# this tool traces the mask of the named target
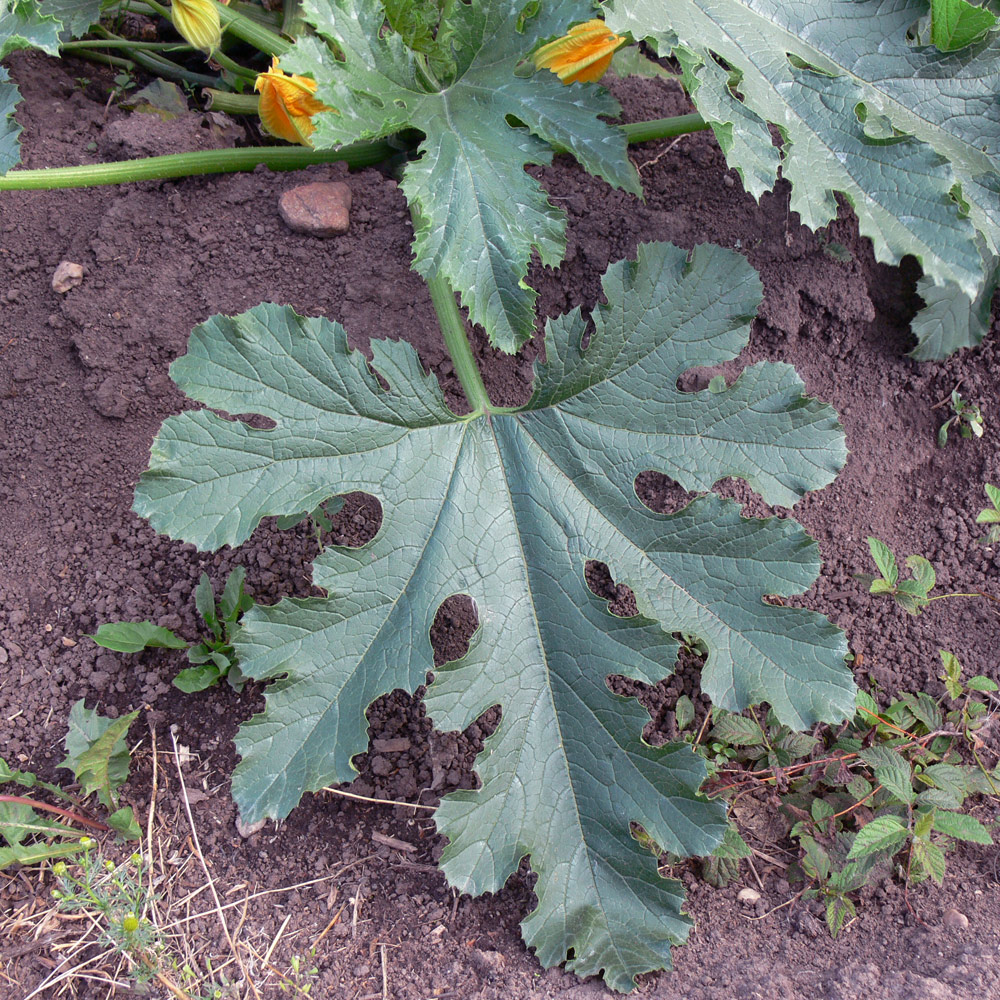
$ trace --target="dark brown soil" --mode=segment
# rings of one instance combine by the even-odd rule
[[[247,567],[249,590],[262,602],[312,593],[308,569],[315,547],[304,528],[282,533],[267,522],[242,549],[207,556],[158,536],[130,511],[133,489],[161,420],[185,405],[166,373],[194,325],[215,312],[237,312],[265,299],[341,320],[356,347],[380,336],[408,339],[457,403],[460,395],[424,285],[409,268],[411,228],[404,200],[393,182],[373,169],[349,176],[354,203],[351,233],[330,242],[290,233],[278,217],[277,197],[304,177],[259,171],[252,174],[87,190],[0,194],[0,756],[55,778],[69,704],[81,697],[110,715],[149,706],[131,733],[141,743],[127,795],[142,816],[150,801],[153,729],[161,757],[157,812],[174,824],[182,853],[187,832],[169,749],[169,725],[195,756],[184,778],[200,791],[193,808],[204,852],[220,892],[276,888],[329,874],[325,883],[256,901],[245,919],[267,944],[290,913],[275,963],[317,937],[346,899],[363,899],[358,925],[336,924],[319,952],[316,997],[382,996],[384,961],[390,998],[562,996],[567,1000],[609,995],[600,983],[541,968],[520,941],[518,923],[532,906],[528,866],[494,897],[455,899],[433,864],[441,848],[429,812],[312,795],[279,827],[240,837],[228,791],[235,729],[262,704],[259,689],[185,696],[169,685],[179,660],[158,651],[126,658],[101,650],[81,636],[106,621],[148,619],[196,636],[192,590],[204,569],[218,586],[235,564]],[[846,429],[852,457],[836,483],[795,508],[826,558],[821,579],[798,603],[822,611],[847,630],[861,682],[874,681],[886,692],[939,689],[939,648],[954,650],[969,671],[999,677],[1000,619],[984,601],[949,599],[916,619],[868,593],[851,575],[870,570],[864,537],[875,533],[901,554],[921,552],[936,565],[943,590],[996,590],[1000,551],[978,542],[984,481],[1000,482],[997,432],[1000,366],[996,336],[944,363],[918,365],[906,358],[917,268],[878,266],[847,210],[822,238],[799,226],[782,189],[754,204],[708,134],[634,149],[647,201],[611,191],[565,158],[538,173],[570,218],[568,261],[559,271],[534,269],[543,317],[596,301],[603,270],[643,241],[712,242],[741,249],[762,275],[767,294],[749,346],[733,369],[762,358],[794,363],[811,393],[835,404]],[[857,921],[834,942],[800,902],[769,912],[794,897],[782,870],[763,861],[730,888],[716,891],[680,868],[697,928],[669,974],[643,976],[639,995],[675,1000],[727,998],[913,1000],[1000,997],[997,849],[963,847],[953,855],[944,889],[886,881],[862,891]],[[153,119],[125,129],[96,69],[19,54],[9,64],[26,100],[19,111],[27,166],[53,166],[158,149]],[[418,700],[397,691],[369,711],[373,749],[359,760],[355,794],[430,804],[449,788],[474,786],[473,759],[492,720],[485,718],[462,735],[433,733]],[[526,399],[537,342],[513,360],[497,355],[478,338],[476,345],[494,401],[508,405]],[[934,445],[946,408],[933,409],[956,385],[987,414],[985,439]],[[676,87],[645,80],[615,85],[630,120],[680,113],[687,106]],[[690,665],[642,697],[652,713],[651,738],[668,736],[674,699],[698,684]],[[43,949],[15,951],[4,969],[23,994],[0,982],[0,998],[18,1000],[48,973],[52,958]],[[378,526],[378,507],[358,497],[337,518],[333,540],[359,544]],[[441,657],[461,650],[470,630],[469,609],[457,603],[440,614],[434,638]],[[170,147],[232,141],[195,115],[171,126]],[[679,491],[660,476],[646,475],[640,490],[651,507],[673,509]],[[62,259],[85,266],[84,283],[60,297],[50,277]],[[0,875],[0,910],[19,907],[33,890]],[[735,901],[743,884],[762,889],[762,909],[750,912]],[[722,483],[757,516],[769,512],[742,484]],[[969,918],[965,931],[943,930],[942,913],[955,906]],[[372,841],[372,833],[391,835],[416,847],[405,852]],[[342,178],[338,167],[307,170],[308,179]],[[755,844],[776,853],[784,845],[762,834]],[[832,241],[850,249],[846,263],[829,253]],[[978,816],[993,819],[996,807],[981,803]],[[218,956],[228,950],[216,926]]]

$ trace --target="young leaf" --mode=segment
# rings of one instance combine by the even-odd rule
[[[244,566],[237,566],[229,574],[219,601],[219,611],[223,620],[228,623],[233,623],[240,612],[248,609],[244,604],[244,583],[246,572]]]
[[[994,680],[982,675],[976,675],[968,680],[967,687],[971,690],[982,692],[996,692],[1000,687]]]
[[[945,57],[931,46],[910,46],[906,31],[927,9],[917,0],[896,3],[880,0],[859,4],[826,0],[794,5],[777,0],[615,0],[604,6],[607,23],[614,32],[657,40],[662,56],[672,51],[700,81],[691,91],[696,106],[711,123],[732,166],[755,178],[748,189],[770,184],[774,168],[759,169],[771,154],[767,121],[779,125],[783,140],[781,173],[792,185],[791,206],[811,228],[821,227],[837,215],[836,190],[846,195],[856,210],[862,233],[872,239],[877,259],[896,264],[906,252],[917,255],[930,282],[960,288],[967,312],[991,298],[975,231],[982,232],[989,254],[997,255],[1000,240],[1000,120],[993,103],[1000,88],[1000,39],[992,33],[982,42]],[[739,114],[731,108],[737,101],[727,75],[717,71],[720,59],[738,77]],[[968,218],[954,200],[957,181]],[[937,353],[952,346],[943,342],[928,350]]]
[[[316,37],[305,37],[281,60],[282,68],[312,74],[319,83],[317,97],[338,111],[317,115],[313,142],[319,148],[384,136],[409,127],[424,133],[419,156],[405,166],[401,187],[415,212],[414,268],[424,276],[442,274],[459,293],[472,321],[485,327],[494,345],[512,354],[535,332],[535,292],[524,281],[533,248],[546,266],[558,266],[565,251],[565,214],[549,203],[540,184],[524,171],[524,165],[550,163],[553,145],[569,152],[591,173],[637,195],[642,192],[637,173],[627,157],[624,134],[598,117],[618,117],[619,105],[594,83],[564,86],[554,74],[515,75],[516,66],[538,45],[593,15],[588,0],[547,0],[522,19],[523,0],[487,0],[453,4],[449,20],[456,64],[456,76],[438,91],[422,78],[418,55],[406,47],[398,34],[382,32],[386,12],[377,0],[307,0],[303,8],[319,33],[336,44],[340,58]]]
[[[122,622],[102,624],[95,634],[87,636],[102,647],[125,653],[135,653],[147,648],[159,648],[186,649],[189,644],[169,629],[154,625],[148,621],[142,622]]]
[[[210,579],[206,573],[202,573],[194,594],[196,609],[216,640],[222,640],[222,628],[218,618],[214,592]]]
[[[857,834],[848,855],[849,860],[884,852],[893,853],[906,841],[909,835],[907,829],[896,817],[887,815],[870,820]]]
[[[981,844],[992,844],[992,838],[988,830],[980,821],[969,815],[955,812],[937,811],[934,815],[933,828],[941,833],[954,838]]]
[[[838,895],[829,897],[826,903],[826,919],[831,936],[836,938],[845,923],[856,916],[856,910],[852,901],[845,896]]]
[[[123,838],[127,840],[141,840],[142,832],[131,807],[125,806],[108,815],[107,824]]]
[[[942,661],[944,672],[941,676],[950,697],[955,700],[962,695],[964,689],[961,680],[962,669],[959,660],[952,652],[944,650],[938,650]]]
[[[693,704],[690,698],[686,695],[681,695],[677,700],[675,707],[675,719],[678,732],[682,732],[692,724],[695,718],[695,712]]]
[[[996,27],[998,20],[989,10],[982,6],[975,6],[965,0],[931,0],[931,43],[939,49],[948,52],[964,48],[983,38],[987,32]]]
[[[925,557],[918,555],[908,555],[905,561],[911,572],[920,594],[925,596],[932,590],[936,583],[936,572],[933,566]]]
[[[192,693],[204,690],[216,684],[222,676],[222,670],[214,663],[206,663],[181,670],[173,680],[173,686],[186,693]]]
[[[802,835],[799,840],[804,853],[800,863],[803,871],[809,879],[824,881],[829,876],[831,864],[829,853],[812,836]]]
[[[116,719],[103,718],[94,710],[87,709],[81,699],[72,706],[68,722],[69,728],[65,739],[66,757],[59,766],[71,770],[82,787],[85,796],[97,792],[99,801],[109,810],[117,807],[117,792],[128,776],[130,757],[125,738],[129,727],[138,715],[138,710]]]
[[[898,579],[898,570],[894,554],[890,548],[883,542],[875,537],[869,536],[867,540],[872,557],[883,579],[892,587],[896,586]],[[872,584],[872,593],[876,592]]]
[[[899,755],[886,747],[876,745],[860,752],[859,757],[873,768],[876,780],[899,801],[905,804],[913,804],[915,797],[911,768]]]
[[[463,729],[494,703],[502,706],[502,721],[475,764],[482,787],[447,795],[434,818],[449,841],[441,863],[452,884],[470,894],[498,890],[530,853],[539,905],[522,927],[545,966],[571,958],[572,970],[629,990],[634,974],[669,962],[669,943],[684,939],[689,926],[677,883],[659,879],[654,860],[628,835],[631,820],[671,854],[704,856],[720,842],[726,825],[724,808],[697,795],[706,766],[684,743],[654,749],[640,738],[646,714],[635,701],[611,695],[605,680],[612,672],[654,683],[668,673],[678,648],[672,632],[699,635],[709,650],[701,687],[723,710],[767,700],[785,725],[803,728],[853,712],[854,690],[843,635],[818,613],[763,602],[762,595],[799,593],[819,572],[817,547],[792,520],[742,518],[738,504],[708,494],[674,515],[658,515],[637,501],[633,480],[643,469],[658,468],[688,489],[708,489],[722,474],[744,476],[770,502],[790,505],[803,491],[827,483],[844,460],[843,434],[830,408],[802,396],[802,384],[787,365],[754,364],[725,393],[683,393],[676,379],[691,366],[717,364],[740,353],[760,294],[759,279],[741,256],[717,247],[680,248],[659,244],[640,247],[638,261],[613,264],[604,278],[605,305],[550,321],[532,400],[520,410],[456,417],[404,341],[371,341],[372,361],[348,349],[344,329],[322,318],[301,318],[288,308],[264,304],[237,318],[213,317],[192,333],[187,354],[170,369],[178,384],[209,407],[167,419],[152,448],[152,466],[138,485],[135,507],[160,531],[209,547],[243,542],[263,517],[311,509],[328,495],[363,489],[378,497],[385,515],[380,532],[364,549],[329,548],[314,563],[314,579],[330,596],[255,608],[246,614],[234,645],[244,674],[258,680],[283,679],[267,691],[267,710],[240,729],[234,793],[245,821],[287,815],[305,791],[352,778],[351,758],[368,746],[364,710],[378,696],[397,687],[412,691],[434,670],[427,711],[440,730]],[[440,603],[457,592],[471,595],[482,623],[469,652],[458,662],[435,666],[428,633]],[[601,558],[636,594],[638,616],[619,619],[585,585],[586,562]],[[263,431],[217,417],[211,409],[268,415],[276,426]]]
[[[928,876],[939,885],[943,884],[946,868],[946,861],[942,849],[928,839],[914,839],[911,846],[911,876],[916,880]]]
[[[937,813],[936,809],[931,808],[925,812],[918,812],[914,822],[913,831],[915,837],[919,839],[926,839],[930,834],[934,826]]]
[[[710,734],[711,738],[736,746],[755,746],[764,743],[764,735],[758,723],[751,719],[731,713],[723,712],[715,712],[715,723]]]

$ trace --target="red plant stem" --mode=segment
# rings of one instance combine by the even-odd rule
[[[38,801],[25,797],[0,794],[0,802],[7,802],[26,805],[32,808],[46,810],[58,814],[67,818],[100,831],[109,831],[110,827],[98,821],[90,819],[70,810],[65,809],[61,807]]]

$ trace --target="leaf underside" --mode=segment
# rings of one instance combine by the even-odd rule
[[[545,265],[557,266],[565,252],[565,213],[550,204],[540,184],[524,170],[525,165],[551,162],[551,143],[569,151],[591,173],[633,193],[642,193],[638,176],[627,156],[624,133],[598,117],[617,117],[620,106],[598,85],[563,86],[553,73],[516,77],[515,69],[535,46],[592,15],[586,0],[549,0],[516,31],[523,0],[486,0],[452,5],[445,30],[454,54],[454,78],[439,91],[429,90],[418,69],[418,58],[395,33],[382,31],[386,13],[379,0],[305,0],[304,11],[321,35],[333,41],[345,58],[338,61],[318,38],[303,38],[282,60],[282,68],[313,74],[319,84],[317,96],[337,111],[316,116],[315,146],[322,148],[385,136],[409,127],[424,132],[419,158],[405,165],[401,186],[415,214],[414,268],[425,277],[442,273],[459,293],[472,321],[485,327],[494,345],[511,354],[534,334],[536,292],[524,283],[533,249]]]
[[[136,494],[135,509],[161,531],[208,548],[242,543],[263,517],[311,509],[329,496],[359,489],[377,496],[385,515],[377,536],[363,548],[326,548],[313,565],[326,599],[290,600],[249,611],[235,643],[244,674],[268,682],[266,711],[240,728],[234,793],[245,821],[286,816],[306,791],[353,779],[352,757],[368,748],[365,710],[375,698],[398,687],[412,692],[434,670],[425,705],[439,730],[462,729],[495,704],[503,719],[475,763],[482,787],[446,795],[435,817],[449,843],[440,862],[450,882],[464,892],[498,891],[527,854],[537,875],[538,908],[523,923],[525,939],[546,966],[565,960],[580,976],[600,972],[615,989],[628,990],[640,971],[670,966],[670,944],[684,940],[689,927],[678,883],[659,879],[654,858],[629,836],[631,820],[665,849],[680,855],[709,855],[727,828],[723,807],[698,797],[705,767],[685,743],[652,748],[640,737],[648,715],[637,702],[612,695],[605,678],[616,673],[653,684],[672,672],[679,632],[702,638],[710,651],[701,682],[716,704],[734,710],[767,699],[783,722],[800,727],[850,714],[855,700],[843,635],[819,614],[764,602],[764,596],[797,594],[813,583],[819,567],[817,546],[792,519],[744,520],[736,504],[709,494],[670,517],[651,512],[635,496],[634,477],[655,468],[692,490],[707,490],[723,475],[746,477],[770,503],[790,505],[805,491],[829,483],[846,458],[842,432],[832,408],[805,397],[794,370],[782,364],[755,364],[723,392],[682,393],[676,379],[692,366],[717,364],[740,353],[761,294],[758,276],[741,256],[718,247],[640,246],[638,261],[612,264],[604,278],[604,304],[587,319],[579,309],[547,324],[546,362],[537,366],[533,400],[519,412],[456,418],[406,342],[372,341],[373,367],[391,388],[386,391],[338,324],[266,303],[235,318],[214,317],[193,332],[188,353],[172,366],[172,377],[190,397],[230,413],[261,413],[277,425],[261,431],[198,409],[165,421]],[[465,657],[435,669],[428,634],[440,603],[455,593],[473,597],[481,624]],[[638,616],[619,619],[585,585],[585,565],[600,558],[636,594]]]
[[[920,290],[933,314],[920,315],[914,327],[920,341],[915,357],[935,358],[977,340],[983,299],[992,296],[1000,230],[1000,36],[994,33],[960,51],[944,53],[929,45],[910,44],[906,33],[926,12],[926,0],[822,0],[804,5],[768,0],[612,0],[606,15],[611,29],[656,41],[663,55],[674,49],[685,71],[685,81],[700,112],[710,120],[731,165],[741,172],[746,188],[756,196],[773,186],[779,170],[792,183],[791,206],[812,229],[823,227],[837,215],[836,192],[845,195],[854,207],[862,234],[871,238],[877,259],[894,264],[908,253],[920,259],[931,293]],[[778,126],[783,141],[780,156],[773,146],[767,122]],[[935,336],[935,318],[947,312],[948,332]],[[985,262],[977,247],[977,229],[990,251]]]

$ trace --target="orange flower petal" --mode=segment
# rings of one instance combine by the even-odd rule
[[[275,57],[269,70],[258,75],[254,89],[260,93],[259,114],[262,123],[268,132],[288,142],[311,146],[310,138],[315,128],[312,116],[319,112],[334,110],[314,97],[318,84],[310,78],[282,71]]]
[[[556,74],[565,85],[575,82],[596,82],[607,70],[615,51],[626,39],[609,30],[601,19],[593,19],[572,27],[567,34],[539,48],[532,56],[537,69],[546,68]]]

